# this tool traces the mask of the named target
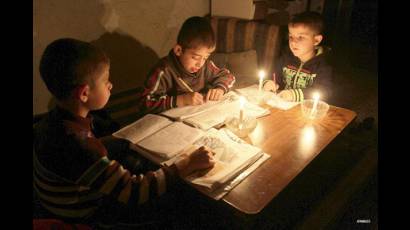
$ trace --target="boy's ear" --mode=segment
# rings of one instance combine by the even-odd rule
[[[315,41],[314,45],[316,46],[319,45],[323,38],[323,35],[319,34],[320,35],[315,35],[314,38],[314,43]]]
[[[86,103],[88,100],[90,88],[88,84],[84,84],[79,86],[75,89],[75,98],[79,99],[81,102]]]
[[[176,44],[173,49],[173,53],[174,52],[176,56],[181,56],[182,54],[182,46],[181,46],[177,44]]]

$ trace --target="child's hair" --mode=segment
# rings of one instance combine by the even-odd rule
[[[94,86],[94,80],[91,76],[104,65],[102,64],[109,65],[109,59],[103,51],[89,43],[70,38],[62,38],[54,41],[47,46],[40,60],[40,74],[48,89],[57,99],[66,99],[71,93],[74,88],[82,84],[87,83],[92,87]]]
[[[183,24],[180,30],[177,38],[177,42],[183,49],[196,48],[199,46],[204,46],[210,48],[215,47],[216,44],[214,32],[210,23],[208,19],[203,17],[195,16],[187,19]]]
[[[292,26],[299,24],[303,24],[303,25],[308,27],[312,30],[317,34],[322,34],[324,25],[322,15],[316,12],[307,11],[294,15],[288,24]]]

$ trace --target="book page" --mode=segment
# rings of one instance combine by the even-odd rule
[[[231,101],[235,100],[237,95],[236,94],[232,92],[228,92],[228,93],[224,95],[222,99],[219,101],[208,101],[205,103],[201,105],[189,106],[185,106],[183,107],[170,109],[161,113],[163,115],[171,118],[175,120],[179,120],[180,121],[197,115],[207,111],[212,108],[219,104],[222,104]]]
[[[187,123],[205,130],[215,127],[223,123],[227,117],[239,117],[240,109],[240,104],[239,100],[235,100],[228,103],[220,104],[215,106],[207,111],[196,116],[191,117],[184,120]],[[244,105],[244,116],[249,116],[257,118],[270,114],[270,111],[252,103],[246,102]]]
[[[277,108],[282,110],[286,110],[290,109],[299,104],[299,102],[292,102],[284,100],[276,94],[274,94],[264,98],[265,102],[265,103],[274,108]]]
[[[182,150],[193,143],[205,133],[202,130],[195,128],[189,126],[181,122],[173,122],[172,124],[145,138],[137,143],[138,146],[148,151],[153,154],[165,159],[169,159],[182,152]]]
[[[259,88],[257,84],[255,84],[250,86],[234,90],[243,96],[251,103],[255,104],[259,104],[260,101],[264,99],[263,98],[271,95],[275,93],[267,91],[259,91]]]
[[[247,166],[255,161],[264,154],[261,149],[246,143],[236,141],[240,139],[233,134],[227,135],[224,129],[221,130],[211,129],[206,132],[207,133],[193,144],[196,146],[206,146],[212,150],[215,154],[216,163],[213,168],[207,171],[203,171],[197,172],[184,179],[192,183],[204,186],[212,190],[231,179]],[[233,135],[233,138],[230,136]]]
[[[257,159],[255,163],[251,164],[243,170],[242,170],[238,176],[234,177],[230,180],[229,180],[225,183],[220,185],[220,186],[213,190],[210,190],[205,187],[198,186],[196,187],[199,191],[208,196],[216,200],[218,200],[224,197],[225,195],[239,184],[248,176],[252,173],[266,161],[270,158],[270,155],[264,153],[261,157]]]
[[[285,100],[281,98],[276,94],[272,92],[266,91],[259,91],[258,87],[259,86],[255,84],[245,88],[237,89],[235,91],[244,96],[252,103],[257,103],[262,100],[265,103],[274,108],[277,108],[283,110],[287,110],[293,107],[298,104],[300,103],[298,102],[290,102]]]
[[[113,132],[113,136],[126,139],[130,141],[135,144],[140,141],[146,137],[151,135],[157,131],[171,124],[173,122],[168,119],[162,116],[151,114],[147,114],[147,115],[125,127],[114,133]]]

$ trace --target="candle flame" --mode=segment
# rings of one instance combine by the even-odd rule
[[[241,96],[240,97],[239,101],[240,99],[240,108],[242,109],[243,108],[246,101],[245,97]]]
[[[265,71],[264,70],[260,70],[258,74],[260,79],[263,79],[265,76]]]
[[[319,100],[320,94],[317,92],[316,91],[313,95],[313,99],[315,100]]]

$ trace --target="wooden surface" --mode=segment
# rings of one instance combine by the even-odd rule
[[[245,140],[261,149],[271,156],[264,164],[257,169],[224,197],[223,200],[244,213],[251,214],[255,214],[259,212],[281,191],[330,143],[356,116],[355,112],[342,108],[331,106],[326,116],[320,120],[309,121],[302,116],[299,105],[287,111],[272,109],[270,115],[258,119],[258,125],[252,134]]]

